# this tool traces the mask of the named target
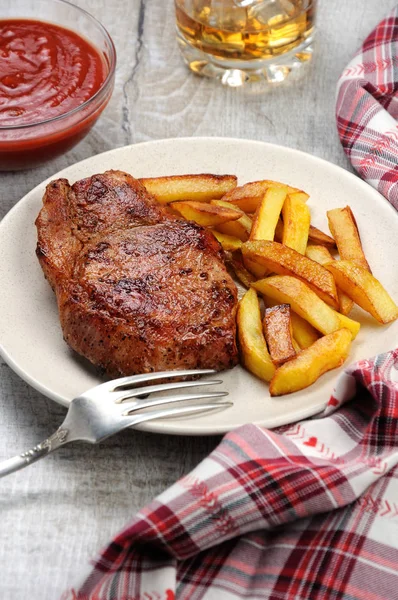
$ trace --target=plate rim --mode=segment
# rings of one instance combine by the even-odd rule
[[[44,188],[52,179],[59,177],[68,177],[68,171],[78,167],[84,167],[88,163],[110,155],[122,154],[131,149],[144,146],[193,143],[209,143],[234,144],[239,143],[262,146],[261,148],[270,150],[275,149],[289,153],[293,156],[299,155],[306,159],[338,170],[356,184],[372,193],[388,207],[392,214],[398,219],[398,213],[391,204],[383,195],[357,175],[330,161],[304,151],[279,144],[244,138],[213,136],[197,136],[191,137],[185,136],[174,138],[164,138],[157,140],[151,140],[117,147],[76,162],[58,171],[39,183],[18,200],[4,216],[0,223],[0,231],[20,208],[24,203],[29,203],[31,196],[35,196],[39,190]],[[0,340],[0,354],[6,363],[22,380],[46,397],[67,408],[71,400],[67,401],[59,393],[55,392],[25,371],[9,354]],[[165,421],[157,423],[147,423],[135,428],[162,434],[198,436],[196,435],[222,435],[231,430],[230,428],[203,426],[198,429],[189,429],[185,430],[168,425]],[[328,397],[315,405],[298,410],[295,414],[295,422],[316,415],[327,405]],[[277,427],[286,423],[282,417],[280,423],[274,418],[275,423],[270,429]],[[336,384],[340,377],[336,376]],[[346,368],[353,363],[347,363]],[[236,427],[246,424],[243,422]]]

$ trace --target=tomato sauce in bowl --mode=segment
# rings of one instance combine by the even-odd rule
[[[86,38],[72,30],[55,23],[25,18],[0,19],[0,170],[31,167],[68,150],[84,137],[95,122],[108,102],[113,90],[114,80],[115,54],[112,42],[108,35],[107,47],[110,51],[109,55],[99,49]],[[89,14],[73,6],[90,18]]]

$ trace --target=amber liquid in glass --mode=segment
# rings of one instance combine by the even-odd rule
[[[185,46],[214,58],[217,63],[232,68],[256,68],[261,61],[268,61],[292,52],[297,48],[298,58],[304,63],[306,59],[305,50],[300,57],[300,50],[311,37],[314,29],[315,0],[175,0],[178,37]],[[191,69],[195,70],[194,65],[190,64]],[[307,59],[311,58],[310,52]]]

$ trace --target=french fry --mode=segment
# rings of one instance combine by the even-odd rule
[[[311,224],[309,230],[308,243],[317,244],[326,246],[331,249],[336,249],[336,243],[334,239],[312,225]]]
[[[343,328],[322,337],[318,340],[310,347],[301,351],[297,356],[277,369],[270,383],[270,396],[276,396],[295,392],[307,387],[315,382],[322,374],[343,364],[349,354],[351,342],[351,334],[349,330]]]
[[[287,188],[286,187],[269,187],[259,205],[255,214],[252,227],[249,238],[251,240],[274,240],[275,230],[282,208],[282,207],[287,195]]]
[[[255,290],[251,288],[246,293],[239,303],[237,315],[238,333],[241,354],[243,363],[248,370],[260,378],[266,381],[270,381],[275,372],[275,367],[268,352],[263,333],[262,328],[260,309],[259,301]]]
[[[297,344],[299,348],[295,348],[297,352],[312,345],[320,336],[319,332],[307,321],[291,310],[290,313],[293,335],[293,339]],[[273,307],[279,304],[277,300],[273,300],[265,295],[262,295],[265,307]]]
[[[213,234],[220,243],[224,250],[233,252],[240,249],[242,245],[242,241],[239,238],[222,233],[221,233],[216,230],[212,230]]]
[[[327,247],[322,245],[308,244],[306,250],[305,255],[312,260],[322,265],[326,264],[334,260],[334,258]]]
[[[301,317],[293,311],[291,311],[291,319],[293,334],[294,339],[296,340],[300,348],[304,349],[310,346],[319,338],[319,334],[317,330],[307,321]]]
[[[349,317],[338,312],[336,312],[336,314],[339,320],[341,328],[345,328],[350,330],[352,335],[352,339],[355,339],[358,334],[360,330],[360,326],[361,326],[359,322],[350,318]]]
[[[275,306],[271,308],[266,308],[265,315],[263,322],[263,328],[265,337],[272,362],[276,365],[280,365],[296,356],[296,351],[293,344],[292,329],[290,314],[290,305],[285,304]]]
[[[305,192],[301,191],[296,191],[298,192],[289,192],[289,196],[294,200],[298,200],[305,203],[309,199],[310,195]]]
[[[284,227],[283,222],[281,218],[279,218],[277,223],[276,226],[275,231],[274,240],[280,243],[282,243],[283,235],[283,231]]]
[[[381,284],[367,269],[360,266],[356,262],[345,260],[331,262],[324,266],[331,272],[335,279],[338,286],[353,300],[364,310],[370,313],[375,319],[381,323],[388,323],[398,318],[398,307]]]
[[[282,304],[285,303],[290,304],[293,311],[306,320],[316,329],[325,335],[341,328],[341,316],[351,328],[350,330],[353,340],[358,332],[359,323],[339,314],[335,311],[315,294],[309,286],[295,277],[276,275],[258,281],[253,283],[251,287]]]
[[[238,178],[234,175],[192,174],[187,175],[182,175],[148,178],[141,178],[139,181],[160,203],[165,204],[176,201],[183,200],[191,200],[205,202],[221,197],[236,188]]]
[[[222,199],[227,202],[231,202],[243,210],[247,213],[254,213],[262,200],[266,191],[270,186],[287,188],[287,193],[300,193],[305,194],[301,190],[282,183],[270,180],[264,180],[260,181],[250,182],[242,186],[236,187],[232,192],[228,192]],[[306,193],[305,196],[309,197]]]
[[[364,254],[355,218],[350,207],[346,206],[345,208],[338,208],[327,211],[327,216],[329,224],[329,228],[336,242],[337,247],[341,260],[349,260],[354,262],[371,272],[369,265]]]
[[[297,193],[287,196],[282,208],[283,226],[282,243],[287,246],[294,249],[301,254],[305,254],[308,238],[311,217],[309,207],[300,199],[301,193]]]
[[[242,251],[244,258],[258,263],[264,267],[270,272],[282,275],[291,275],[296,277],[303,281],[323,300],[332,307],[338,309],[339,305],[334,277],[319,263],[315,262],[293,249],[273,241],[258,240],[256,241],[248,241],[242,245]]]
[[[241,212],[241,217],[235,221],[225,223],[217,226],[217,230],[225,234],[236,237],[243,241],[247,241],[248,240],[252,225],[252,221],[242,210]],[[228,203],[221,200],[212,200],[209,204],[218,206],[229,209],[233,208],[237,210],[241,210]]]
[[[240,211],[230,208],[224,208],[200,202],[192,201],[182,201],[180,202],[174,202],[172,208],[181,214],[185,219],[194,221],[200,225],[207,227],[214,227],[222,223],[239,219],[241,216]]]
[[[316,245],[308,245],[306,251],[306,256],[312,260],[319,263],[319,264],[324,265],[334,260],[334,259],[330,252],[326,246]],[[351,310],[353,305],[353,301],[341,290],[337,286],[337,293],[339,304],[339,312],[344,315],[348,315]]]
[[[250,288],[252,283],[255,281],[255,277],[244,267],[243,261],[239,253],[235,252],[229,262],[236,276],[243,285],[248,289]]]
[[[243,261],[245,266],[249,272],[253,275],[256,280],[261,279],[265,277],[269,274],[269,272],[265,267],[254,261],[244,256],[243,257]]]

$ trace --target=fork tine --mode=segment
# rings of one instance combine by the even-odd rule
[[[175,382],[171,382],[150,386],[144,386],[130,390],[126,389],[126,391],[117,396],[114,400],[115,403],[120,403],[131,398],[138,398],[144,395],[146,396],[153,393],[192,387],[200,387],[212,385],[217,385],[222,383],[222,380],[188,380],[190,381]]]
[[[137,384],[158,380],[164,378],[185,377],[198,375],[199,376],[207,375],[216,373],[216,371],[211,369],[195,369],[189,370],[166,371],[134,375],[107,381],[85,392],[84,395],[88,395],[92,392],[98,392],[98,390],[110,392],[118,391],[122,391],[125,389],[133,388]]]
[[[137,383],[141,383],[159,380],[159,379],[200,375],[214,374],[217,371],[209,369],[195,370],[189,369],[191,370],[164,371],[145,374],[135,375],[118,379],[113,381],[114,386],[112,391],[120,391],[125,388],[136,385]]]
[[[129,415],[135,411],[163,405],[186,401],[206,399],[226,397],[229,392],[222,391],[220,392],[204,392],[196,394],[183,394],[179,395],[154,398],[150,400],[137,403],[138,402],[131,402],[133,403],[125,402],[120,404],[120,409],[123,415]]]
[[[199,405],[190,406],[167,409],[156,411],[154,412],[138,414],[131,417],[126,417],[127,425],[125,427],[137,425],[143,422],[175,416],[179,416],[212,410],[223,409],[232,406],[233,402],[221,402],[217,403],[207,403]]]

